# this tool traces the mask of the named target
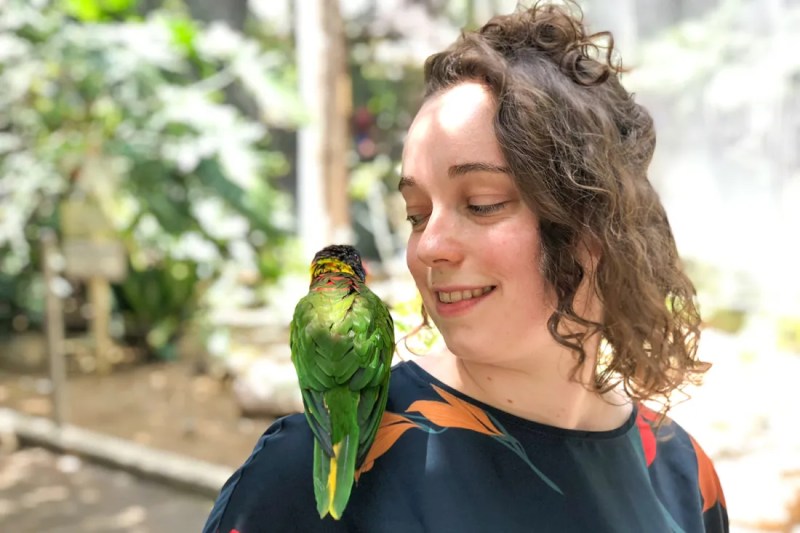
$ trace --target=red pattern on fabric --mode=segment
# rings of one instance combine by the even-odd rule
[[[647,466],[649,467],[655,459],[657,447],[656,440],[651,424],[657,416],[655,412],[645,407],[640,405],[638,411],[636,422],[642,443]]]

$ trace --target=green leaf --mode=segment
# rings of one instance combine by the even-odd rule
[[[202,183],[212,189],[234,209],[248,218],[255,229],[261,230],[270,235],[275,234],[275,229],[272,225],[265,205],[261,204],[259,209],[253,203],[253,196],[260,192],[264,200],[263,190],[246,191],[226,178],[219,163],[216,159],[206,159],[199,164],[196,173]]]
[[[123,18],[134,13],[136,6],[136,0],[61,0],[62,8],[66,14],[83,22],[98,22]]]
[[[250,90],[264,88],[261,103],[284,114],[289,107],[281,94],[293,94],[291,43],[284,38],[256,42],[237,35],[248,43],[246,58],[197,57],[204,25],[190,18],[187,10],[162,6],[149,14],[147,24],[135,16],[136,0],[52,0],[35,9],[24,2],[10,2],[10,19],[22,21],[17,27],[0,28],[0,38],[9,35],[23,52],[4,54],[8,58],[0,68],[0,86],[17,88],[0,98],[4,137],[0,134],[0,182],[25,178],[27,186],[14,188],[7,209],[14,214],[12,230],[0,242],[0,300],[0,329],[10,325],[8,316],[21,311],[34,323],[44,303],[39,292],[30,289],[39,264],[36,228],[59,225],[50,220],[46,206],[58,205],[62,197],[78,191],[89,196],[102,196],[115,213],[117,236],[131,253],[130,277],[114,287],[116,299],[129,331],[142,343],[150,330],[166,320],[184,320],[197,310],[197,260],[212,257],[201,269],[203,283],[212,284],[235,248],[229,238],[209,234],[194,210],[196,201],[223,199],[225,213],[233,211],[246,219],[247,227],[231,240],[257,235],[249,244],[256,252],[256,267],[270,280],[286,272],[290,203],[270,180],[289,171],[289,163],[269,136],[241,133],[261,129],[259,122],[243,113],[225,87],[252,71]],[[75,180],[89,152],[113,159],[113,179]],[[163,95],[193,91],[204,94],[208,105],[185,111],[171,107]],[[169,149],[177,146],[210,159],[199,168],[183,164]],[[195,235],[206,253],[178,250],[175,244],[190,242]],[[153,47],[130,47],[118,35],[129,32]],[[222,132],[208,133],[216,126],[232,128],[230,139]],[[247,159],[243,165],[222,165],[219,161],[238,161],[237,154]],[[237,179],[229,168],[243,168],[247,178]],[[197,120],[205,116],[231,117],[225,121]],[[171,42],[161,44],[160,37],[165,30]],[[100,26],[115,21],[113,32]],[[241,73],[233,67],[244,61]],[[213,76],[220,70],[230,75]],[[26,14],[38,9],[35,18]],[[10,300],[10,311],[2,305]]]
[[[192,20],[184,18],[174,18],[169,21],[169,26],[172,36],[173,43],[186,54],[191,57],[196,56],[195,42],[198,32],[198,27]]]
[[[105,11],[115,13],[123,13],[131,11],[136,8],[136,0],[102,0],[101,3]]]
[[[96,22],[101,20],[103,12],[99,4],[96,0],[63,0],[65,13],[83,22]]]

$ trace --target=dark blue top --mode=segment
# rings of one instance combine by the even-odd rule
[[[683,428],[668,420],[656,430],[654,413],[640,405],[622,427],[611,431],[595,432],[562,429],[522,419],[472,399],[437,380],[414,363],[402,363],[393,368],[387,412],[340,521],[317,516],[312,483],[312,435],[302,414],[280,418],[262,435],[252,454],[223,487],[203,531],[208,533],[321,532],[413,533],[418,532],[520,532],[595,533],[728,532],[724,498],[711,462]]]

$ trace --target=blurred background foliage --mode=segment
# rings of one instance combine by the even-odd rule
[[[142,347],[152,357],[173,358],[182,330],[198,327],[217,353],[227,350],[209,321],[221,309],[249,309],[290,304],[283,282],[306,271],[296,238],[297,130],[308,119],[298,98],[293,16],[298,7],[289,1],[127,0],[3,0],[0,21],[0,336],[40,330],[44,314],[38,238],[45,227],[64,233],[63,209],[78,202],[101,211],[109,234],[124,244],[129,263],[128,278],[114,285],[114,337]],[[799,287],[788,270],[800,260],[796,247],[785,246],[784,228],[800,225],[795,206],[800,199],[796,135],[786,135],[800,109],[797,49],[800,8],[795,2],[761,4],[751,0],[703,0],[696,3],[614,0],[611,4],[589,0],[580,3],[596,28],[612,27],[631,71],[623,79],[654,114],[660,136],[651,176],[666,205],[709,324],[732,333],[744,329],[750,316],[767,313],[778,316],[779,337],[795,347]],[[514,8],[513,1],[362,0],[342,3],[352,95],[350,148],[348,157],[350,208],[354,238],[377,274],[402,275],[406,229],[402,204],[395,190],[403,136],[421,99],[423,57],[451,41],[461,28]],[[68,327],[85,331],[85,289],[74,279],[60,285],[67,302]],[[419,318],[407,297],[400,322],[410,331]]]
[[[790,245],[800,225],[800,158],[797,148],[800,137],[800,58],[795,51],[800,47],[800,3],[795,1],[763,2],[748,0],[722,0],[698,3],[696,16],[678,19],[651,36],[643,36],[631,64],[635,67],[623,79],[654,115],[660,140],[649,174],[664,203],[688,272],[696,285],[706,325],[729,333],[759,336],[765,350],[799,351],[800,282],[794,272],[800,257],[800,248]]]
[[[278,278],[291,247],[293,220],[291,198],[273,184],[275,179],[288,173],[287,157],[271,145],[270,126],[285,127],[296,123],[302,114],[293,88],[291,47],[269,46],[219,24],[205,24],[193,19],[179,1],[140,15],[133,0],[6,1],[0,35],[0,193],[3,202],[0,223],[0,328],[6,331],[42,324],[42,293],[37,242],[42,228],[62,229],[59,218],[64,201],[80,201],[100,208],[116,238],[123,242],[129,258],[129,276],[114,287],[116,309],[128,337],[141,340],[155,355],[167,357],[183,323],[194,315],[210,285],[236,281],[249,272],[266,284]],[[232,88],[246,93],[258,116],[248,116],[231,102]]]

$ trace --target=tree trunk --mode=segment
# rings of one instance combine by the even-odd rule
[[[298,133],[298,183],[297,192],[300,235],[305,255],[309,257],[327,243],[352,241],[347,188],[348,174],[346,156],[350,140],[349,121],[351,102],[351,90],[347,64],[344,30],[338,3],[327,0],[308,0],[295,4],[295,18],[297,58],[300,93],[309,117]]]
[[[350,121],[352,110],[352,90],[348,67],[346,40],[343,23],[338,2],[323,1],[323,26],[326,39],[326,48],[327,56],[323,64],[324,90],[324,102],[323,139],[325,139],[323,153],[326,189],[326,202],[330,214],[331,230],[331,239],[336,242],[353,242],[349,208],[347,155],[350,147]]]

